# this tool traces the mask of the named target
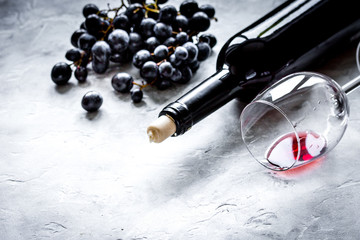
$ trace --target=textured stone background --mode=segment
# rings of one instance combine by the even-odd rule
[[[115,94],[110,84],[111,77],[118,71],[127,71],[139,78],[138,70],[128,66],[113,66],[105,75],[97,75],[90,71],[87,84],[79,85],[73,77],[66,87],[55,87],[50,78],[51,67],[57,62],[64,61],[65,51],[71,48],[70,37],[83,20],[81,9],[89,1],[0,0],[0,230],[0,240],[28,240],[57,239],[61,240],[176,239],[359,239],[360,220],[360,179],[359,142],[360,130],[359,91],[350,95],[351,113],[348,129],[340,143],[325,159],[308,168],[286,173],[275,173],[265,169],[252,159],[242,143],[238,120],[242,105],[235,100],[197,125],[184,136],[170,139],[159,145],[149,144],[145,132],[146,127],[169,101],[174,100],[213,72],[218,51],[228,37],[263,15],[283,1],[240,0],[217,1],[213,0],[199,0],[200,4],[210,3],[216,6],[218,22],[213,22],[209,31],[218,36],[218,43],[210,59],[203,63],[190,84],[173,88],[163,92],[147,89],[142,104],[134,105],[128,95]],[[358,75],[355,63],[355,48],[351,46],[348,51],[336,56],[318,71],[329,75],[342,84]],[[80,106],[81,97],[89,90],[97,90],[104,96],[104,103],[98,114],[87,114]],[[120,1],[94,1],[101,8],[106,8],[107,2],[116,7]],[[177,8],[181,1],[171,1]]]

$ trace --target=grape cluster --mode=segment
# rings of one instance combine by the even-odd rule
[[[144,0],[128,0],[128,5],[122,0],[120,7],[101,10],[94,4],[86,4],[83,9],[84,21],[71,37],[72,48],[66,52],[65,57],[71,64],[63,62],[55,64],[51,72],[51,78],[56,85],[65,85],[70,79],[74,68],[74,76],[80,82],[85,82],[88,75],[88,64],[95,73],[102,74],[109,68],[110,63],[122,63],[132,62],[135,67],[139,69],[141,78],[136,80],[126,72],[119,72],[112,77],[111,84],[114,89],[121,93],[130,93],[132,101],[136,103],[142,101],[143,94],[142,90],[146,87],[152,85],[161,90],[168,89],[174,82],[183,84],[189,82],[193,74],[199,68],[200,62],[208,58],[217,41],[214,35],[210,33],[200,33],[209,29],[212,18],[216,20],[214,7],[208,4],[199,6],[195,0],[186,0],[182,2],[178,10],[172,5],[163,5],[168,0],[156,0],[150,4]]]

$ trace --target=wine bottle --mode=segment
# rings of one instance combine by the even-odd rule
[[[230,38],[221,49],[218,56],[215,73],[177,100],[168,105],[160,112],[158,120],[149,126],[147,130],[150,141],[160,142],[170,136],[179,136],[189,130],[192,126],[230,101],[235,98],[248,103],[262,90],[268,85],[291,73],[303,70],[327,58],[333,53],[341,48],[358,39],[360,28],[360,16],[357,6],[357,0],[291,0],[285,2],[252,24]]]

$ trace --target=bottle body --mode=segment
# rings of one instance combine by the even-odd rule
[[[242,101],[249,102],[262,90],[269,84],[288,74],[302,70],[327,57],[331,53],[341,47],[349,44],[360,30],[360,15],[356,13],[356,1],[328,0],[292,0],[284,3],[248,27],[236,34],[224,45],[219,54],[217,64],[217,72],[174,102],[165,107],[159,114],[169,116],[176,124],[175,136],[183,134],[195,124],[234,98],[238,98]]]

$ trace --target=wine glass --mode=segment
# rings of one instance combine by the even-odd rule
[[[265,90],[261,93],[248,105],[244,109],[240,117],[242,136],[244,142],[251,155],[259,162],[266,167],[273,170],[287,170],[291,168],[301,166],[321,157],[335,147],[342,137],[346,129],[349,115],[349,106],[346,94],[359,85],[360,77],[357,78],[350,82],[342,88],[333,80],[329,77],[318,73],[310,72],[299,72],[287,76]]]

